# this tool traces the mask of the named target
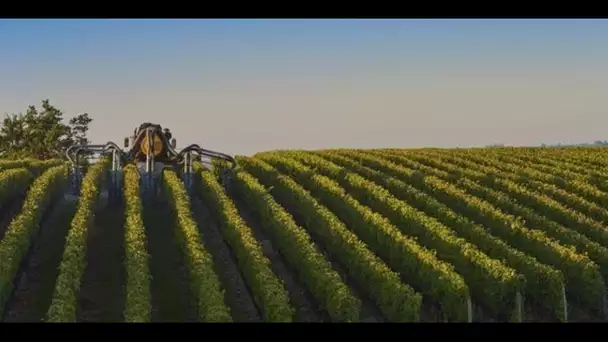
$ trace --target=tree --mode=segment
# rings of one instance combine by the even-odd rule
[[[89,128],[89,124],[93,121],[92,120],[87,113],[83,113],[69,120],[69,124],[71,128],[72,138],[75,143],[83,145],[85,144],[89,144],[90,142],[87,137],[87,132]]]
[[[63,122],[63,112],[51,105],[47,99],[42,101],[41,109],[30,105],[25,113],[6,115],[0,128],[0,150],[4,158],[23,158],[28,157],[40,159],[62,158],[67,148],[74,144],[88,144],[87,131],[92,120],[87,113],[80,114],[69,120],[68,125]]]

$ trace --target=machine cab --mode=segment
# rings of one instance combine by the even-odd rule
[[[168,128],[161,129],[163,128],[159,125],[155,125],[150,123],[144,123],[134,129],[134,134],[130,137],[125,137],[124,142],[124,147],[127,149],[132,148],[133,150],[135,142],[140,139],[140,135],[145,129],[152,126],[156,134],[155,133],[154,141],[154,145],[160,144],[164,145],[170,141],[170,145],[172,149],[176,149],[176,139],[171,137],[173,136]],[[144,144],[145,139],[141,139],[140,148],[144,148],[147,149],[147,140]],[[159,149],[154,149],[155,151],[159,151],[163,149],[160,145],[154,147],[159,147]]]

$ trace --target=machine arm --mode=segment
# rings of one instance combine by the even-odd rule
[[[74,145],[69,147],[66,151],[66,156],[72,165],[75,165],[79,155],[84,151],[96,153],[100,153],[105,152],[112,151],[119,154],[122,160],[124,161],[125,155],[119,147],[115,143],[111,141],[103,145]]]
[[[230,170],[234,170],[236,166],[236,160],[232,156],[222,153],[201,148],[198,144],[191,144],[179,152],[178,157],[180,159],[186,154],[190,152],[194,152],[207,157],[221,159],[227,161],[232,164]]]
[[[72,195],[78,196],[80,192],[80,187],[82,180],[83,172],[78,162],[79,160],[79,156],[84,152],[100,153],[107,152],[112,152],[111,185],[109,189],[109,196],[112,197],[120,196],[121,180],[120,169],[122,164],[125,160],[125,155],[119,147],[114,142],[109,142],[104,145],[74,145],[69,147],[66,151],[66,155],[72,166],[72,171],[70,176],[72,187],[71,186]]]

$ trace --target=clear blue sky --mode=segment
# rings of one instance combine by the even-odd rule
[[[608,138],[608,20],[205,20],[0,20],[0,113],[20,112],[47,97],[70,117],[86,110],[94,119],[89,137],[98,142],[113,140],[119,142],[143,121],[157,122],[173,131],[180,147],[191,142],[236,155],[283,148],[475,146],[497,143],[520,145],[563,142],[568,143]]]

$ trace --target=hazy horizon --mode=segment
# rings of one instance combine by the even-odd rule
[[[47,20],[0,20],[0,75],[0,114],[24,112],[30,104],[39,105],[46,97],[68,117],[87,111],[94,120],[88,138],[100,144],[112,139],[120,144],[142,121],[154,122],[171,129],[179,147],[191,143],[232,154],[246,154],[275,149],[368,148],[391,147],[463,147],[496,144],[514,145],[567,144],[607,139],[608,71],[608,20],[596,20],[250,20]]]

